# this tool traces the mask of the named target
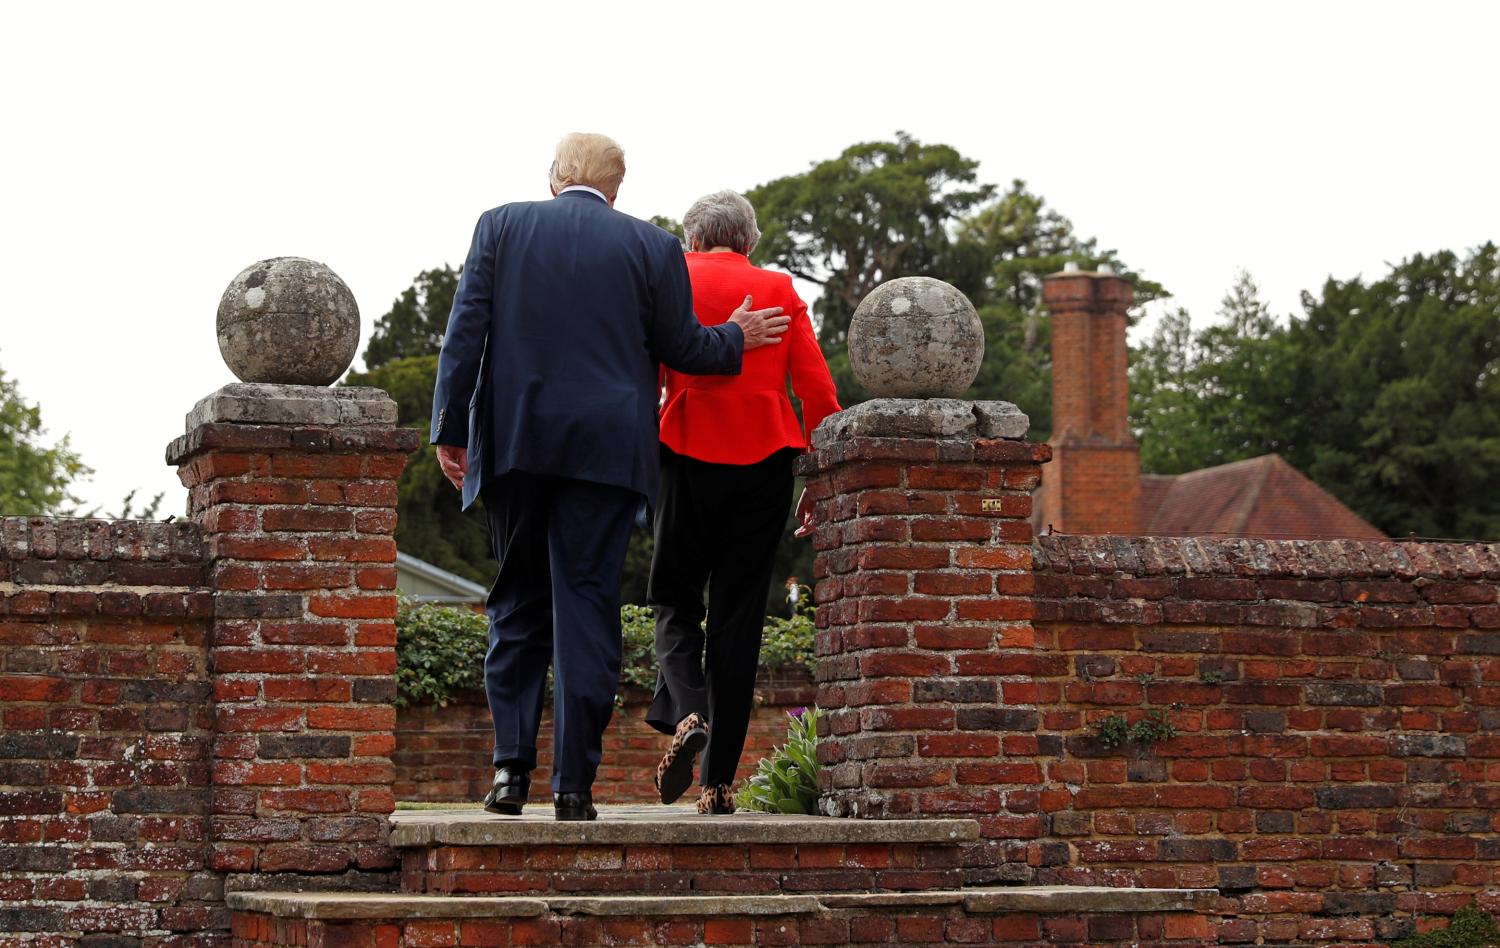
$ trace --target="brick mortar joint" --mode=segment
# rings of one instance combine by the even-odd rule
[[[140,585],[86,584],[82,585],[18,583],[0,580],[0,597],[7,597],[26,592],[58,593],[125,594],[143,597],[151,595],[193,595],[214,591],[209,583],[198,585]]]

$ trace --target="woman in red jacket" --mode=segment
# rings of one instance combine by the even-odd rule
[[[661,418],[661,485],[647,600],[656,608],[655,644],[660,678],[646,721],[674,739],[657,770],[656,781],[662,803],[675,802],[692,783],[695,755],[705,747],[698,812],[732,813],[732,787],[748,726],[774,555],[791,507],[794,459],[808,447],[808,436],[827,415],[839,410],[834,385],[803,302],[795,293],[790,276],[754,267],[747,258],[760,236],[753,208],[740,194],[726,190],[697,200],[684,217],[695,312],[704,325],[721,324],[749,296],[759,308],[781,306],[792,321],[782,342],[746,353],[739,376],[689,376],[665,369]],[[811,523],[811,508],[804,498],[797,508],[803,527]],[[804,414],[800,421],[787,395],[788,377]],[[703,629],[705,585],[708,591],[706,636]]]

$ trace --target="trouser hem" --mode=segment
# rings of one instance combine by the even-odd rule
[[[492,759],[494,766],[498,767],[508,764],[515,764],[525,768],[528,772],[537,768],[537,748],[520,745],[496,746],[493,752]]]

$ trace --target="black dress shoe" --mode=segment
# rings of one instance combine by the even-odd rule
[[[559,821],[594,821],[597,817],[597,811],[593,804],[590,791],[572,793],[559,793],[554,795],[555,819]]]
[[[496,770],[491,789],[484,799],[483,808],[488,812],[503,815],[520,815],[528,797],[531,780],[528,772],[518,765],[505,765]]]

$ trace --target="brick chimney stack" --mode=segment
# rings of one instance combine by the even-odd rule
[[[1053,403],[1052,461],[1039,497],[1038,527],[1068,533],[1134,534],[1142,529],[1139,445],[1129,430],[1126,331],[1126,313],[1133,300],[1132,283],[1104,268],[1096,273],[1074,269],[1070,268],[1045,278],[1043,298],[1052,315]]]

